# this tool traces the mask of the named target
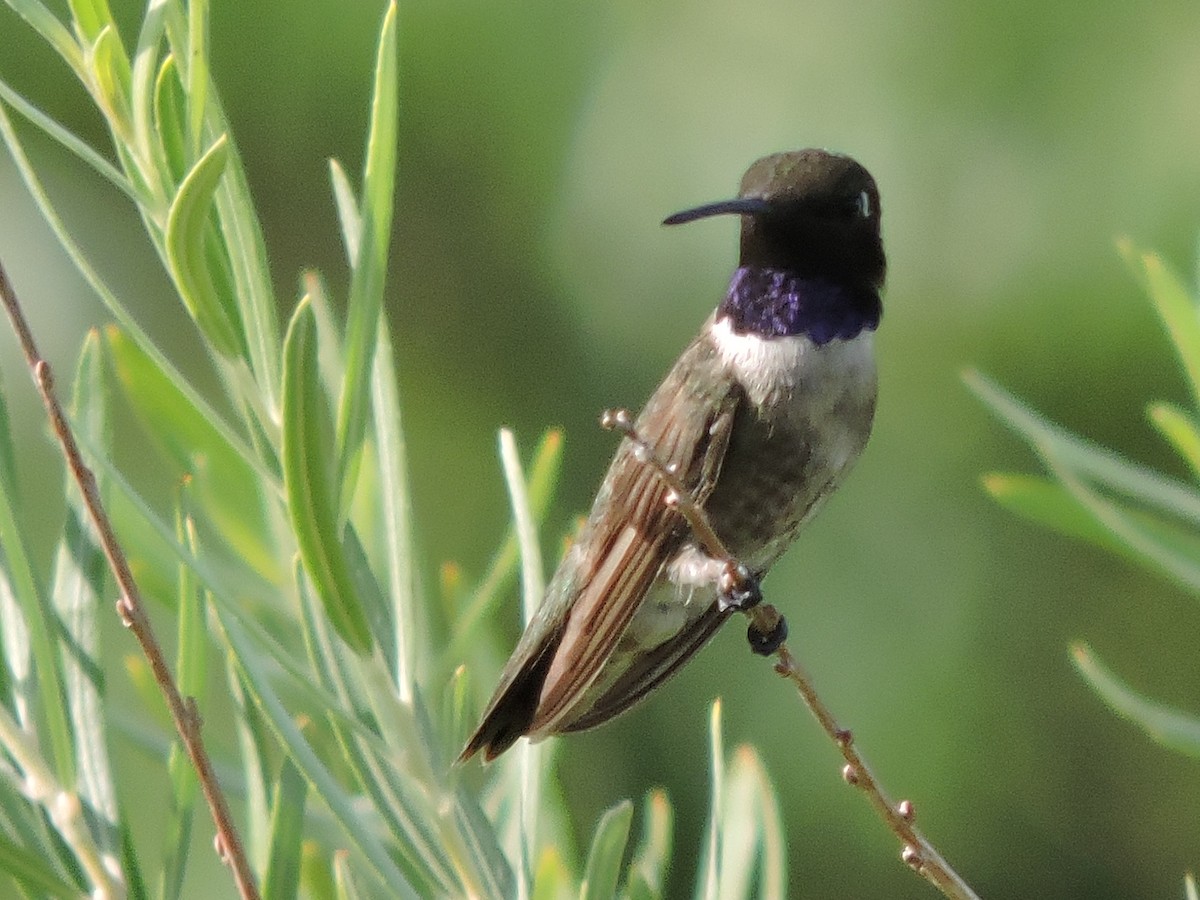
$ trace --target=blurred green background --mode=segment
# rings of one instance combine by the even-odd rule
[[[1192,598],[1113,559],[1032,528],[996,509],[978,487],[982,471],[1031,468],[1034,462],[961,387],[962,367],[979,366],[1061,422],[1136,458],[1183,474],[1145,424],[1144,401],[1185,397],[1167,342],[1112,246],[1124,233],[1192,273],[1200,211],[1200,7],[1194,3],[915,2],[534,2],[422,1],[401,4],[402,142],[391,298],[427,583],[448,559],[478,574],[509,519],[494,432],[510,425],[527,451],[546,426],[566,429],[566,472],[546,536],[551,548],[585,509],[616,441],[595,425],[602,407],[640,404],[719,298],[735,258],[735,221],[661,230],[663,214],[733,193],[745,165],[765,153],[815,144],[853,153],[881,185],[891,271],[878,340],[881,392],[875,436],[851,479],[767,581],[768,598],[788,613],[795,651],[891,790],[914,801],[921,826],[983,897],[1182,897],[1182,872],[1200,863],[1200,766],[1159,748],[1105,711],[1069,666],[1066,642],[1081,637],[1138,689],[1200,713],[1200,611]],[[676,804],[679,860],[697,856],[706,803],[708,701],[724,697],[728,742],[759,745],[784,799],[794,897],[929,897],[932,891],[899,864],[899,847],[838,775],[839,757],[767,666],[747,654],[741,625],[734,624],[653,700],[607,728],[562,742],[562,780],[586,835],[603,807],[663,784]],[[290,307],[302,267],[317,266],[344,289],[340,244],[328,188],[327,157],[360,163],[373,50],[382,2],[213,2],[213,66],[263,215],[279,296]],[[30,138],[45,177],[94,260],[186,370],[206,378],[191,332],[125,201],[45,140]],[[4,155],[0,160],[0,252],[52,359],[66,371],[85,329],[106,319],[56,246]],[[0,7],[0,75],[93,142],[104,146],[97,118],[65,69],[6,7]],[[35,403],[5,328],[0,358],[22,436],[29,497],[60,492]],[[671,888],[689,894],[693,867],[680,866]],[[113,2],[131,30],[142,4]],[[516,599],[504,612],[516,637]]]

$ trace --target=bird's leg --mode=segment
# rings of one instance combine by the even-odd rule
[[[668,578],[672,583],[688,589],[711,588],[716,590],[718,607],[721,612],[747,612],[759,604],[762,599],[758,576],[734,558],[712,556],[707,548],[688,542],[667,565],[666,572]],[[671,508],[679,509],[681,504],[668,500]]]
[[[634,445],[636,458],[657,473],[668,489],[666,502],[684,517],[704,552],[723,566],[717,581],[719,611],[723,613],[734,611],[748,612],[761,603],[763,599],[758,576],[733,556],[713,529],[706,513],[693,499],[673,467],[663,462],[636,429],[628,410],[618,408],[606,411],[601,418],[602,427],[620,432]],[[752,651],[763,656],[773,655],[785,641],[787,634],[786,619],[771,607],[766,607],[766,614],[752,617],[747,636]],[[763,621],[771,622],[764,630]]]
[[[733,560],[728,560],[719,582],[718,604],[722,611],[732,609],[748,613],[763,601],[759,578],[743,565]],[[788,633],[786,619],[768,604],[759,614],[752,616],[747,632],[747,638],[752,652],[764,656],[771,656],[783,645]]]

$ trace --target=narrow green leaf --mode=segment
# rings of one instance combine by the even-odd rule
[[[49,769],[35,734],[20,725],[4,705],[0,703],[0,742],[12,764],[20,773],[23,788],[30,800],[37,803],[56,833],[52,842],[54,852],[73,877],[93,886],[98,896],[114,896],[118,891],[117,884],[96,843],[86,821],[84,808],[77,794],[58,780]]]
[[[784,822],[778,794],[773,785],[760,758],[755,754],[759,787],[759,805],[763,831],[762,864],[762,900],[784,900],[788,895],[787,865],[789,854],[784,827]]]
[[[345,171],[339,161],[331,158],[329,162],[331,183],[335,207],[342,233],[343,243],[346,254],[348,266],[352,267],[360,252],[362,225],[361,216],[353,188]]]
[[[280,325],[262,229],[239,153],[231,138],[225,174],[215,192],[216,222],[220,234],[209,243],[220,247],[221,269],[227,271],[248,354],[247,359],[257,389],[239,399],[258,415],[258,426],[265,430],[274,444],[274,423],[278,421],[280,365]],[[192,116],[201,111],[204,117],[199,133],[191,136],[197,148],[219,136],[227,136],[230,130],[217,102],[206,102],[212,88],[210,75],[200,85],[194,81],[193,51],[199,47],[189,15],[207,16],[207,4],[169,2],[165,26],[168,45],[188,97],[180,117],[185,131],[195,126]],[[202,57],[204,69],[208,62]]]
[[[667,795],[661,789],[648,792],[643,805],[643,823],[641,840],[630,864],[627,891],[628,900],[661,900],[665,890],[667,875],[670,867],[673,837],[674,812]]]
[[[0,103],[0,132],[25,186],[54,235],[80,274],[100,299],[117,323],[154,362],[193,406],[202,411],[206,420],[212,423],[232,446],[242,447],[242,439],[229,428],[208,402],[178,370],[147,335],[96,271],[71,235],[37,175],[3,107]],[[270,360],[278,359],[278,330],[272,298],[270,328],[253,331],[254,339],[268,341]],[[267,376],[264,391],[275,402],[274,380],[279,374],[277,365]],[[255,459],[247,450],[243,455],[247,460]],[[266,408],[275,409],[269,402]]]
[[[69,4],[76,27],[79,32],[86,40],[93,41],[107,28],[115,25],[106,0],[69,0]]]
[[[963,376],[966,384],[1000,419],[1020,434],[1042,456],[1053,455],[1059,462],[1082,476],[1096,481],[1111,489],[1200,526],[1200,492],[1180,481],[1165,476],[1147,467],[1128,462],[1119,455],[1076,436],[1035,412],[1008,392],[978,372],[968,370]]]
[[[460,663],[470,647],[476,644],[483,621],[494,604],[504,595],[515,577],[520,558],[515,524],[510,529],[484,577],[473,593],[470,605],[455,616],[455,628],[448,647],[441,657],[443,673],[434,682],[443,680]],[[545,518],[561,468],[563,452],[563,441],[561,430],[551,429],[546,432],[535,450],[527,481],[527,493],[535,521],[540,522]]]
[[[786,896],[786,848],[782,832],[782,819],[775,791],[756,752],[751,747],[742,746],[735,753],[729,770],[722,832],[720,898],[751,897],[754,886],[758,886],[757,896],[767,900],[783,900]]]
[[[528,626],[544,596],[544,570],[524,474],[521,467],[514,435],[509,429],[502,429],[499,434],[500,452],[521,555],[522,589],[522,620]],[[542,747],[526,740],[518,750],[521,776],[519,880],[530,886],[533,880],[534,856],[537,846],[538,818],[541,806],[542,773],[544,765]]]
[[[340,324],[337,313],[330,301],[327,285],[320,272],[307,269],[301,276],[302,294],[308,297],[316,320],[319,367],[319,380],[327,397],[336,396],[342,381],[345,367]]]
[[[194,769],[179,740],[173,740],[168,763],[171,785],[171,806],[167,824],[160,896],[166,900],[180,897],[189,854],[199,783]],[[182,697],[195,699],[199,709],[204,709],[207,653],[209,644],[206,626],[205,598],[197,575],[191,567],[181,563],[178,568],[177,625],[178,648],[175,670],[178,687]],[[176,535],[178,542],[193,554],[200,553],[193,524],[188,513],[191,503],[189,484],[185,481],[181,487],[176,517]]]
[[[453,866],[441,841],[436,840],[429,826],[436,817],[430,799],[422,793],[414,795],[412,789],[418,779],[397,778],[397,769],[407,769],[411,757],[420,753],[420,748],[404,742],[392,743],[382,755],[373,741],[365,741],[345,727],[339,718],[330,715],[327,723],[355,780],[384,820],[388,832],[400,838],[398,861],[406,878],[425,894],[448,892],[454,883]],[[335,694],[344,709],[358,710],[363,708],[362,685],[354,679],[343,645],[333,641],[324,618],[320,614],[300,570],[296,575],[301,601],[300,608],[311,665],[323,688]]]
[[[389,1],[381,27],[376,60],[368,137],[364,170],[363,217],[374,222],[377,260],[379,249],[386,249],[392,218],[397,146],[398,114],[398,64],[397,5],[395,0]]]
[[[128,519],[140,521],[139,543],[153,541],[167,552],[175,563],[183,562],[196,573],[222,613],[232,618],[246,638],[254,641],[255,651],[261,658],[270,659],[276,667],[275,675],[286,674],[289,696],[312,703],[363,738],[377,739],[377,735],[345,709],[345,705],[314,684],[311,673],[290,654],[260,621],[250,615],[246,608],[246,593],[236,579],[230,579],[226,568],[214,566],[209,559],[194,556],[174,540],[173,533],[158,517],[108,460],[97,458],[95,462],[99,474],[103,474],[114,488],[113,501],[120,500],[130,512]],[[162,711],[161,697],[147,671],[146,678],[148,707]],[[138,657],[131,658],[143,666]]]
[[[334,856],[334,874],[338,900],[363,900],[349,865],[349,861],[344,854]]]
[[[305,568],[332,624],[346,642],[363,655],[371,651],[373,642],[365,614],[355,592],[355,586],[341,547],[332,490],[329,483],[331,468],[325,446],[320,389],[317,377],[317,356],[315,320],[308,301],[304,299],[298,307],[287,332],[284,351],[282,461],[289,514]]]
[[[1193,533],[1170,527],[1160,522],[1152,525],[1143,518],[1139,518],[1090,489],[1054,456],[1045,455],[1046,465],[1076,500],[1133,552],[1188,590],[1200,595],[1200,539]]]
[[[410,703],[418,664],[414,657],[415,649],[430,646],[430,638],[423,620],[424,605],[418,601],[419,577],[416,565],[406,443],[402,426],[402,411],[397,390],[398,374],[394,365],[391,342],[386,323],[381,320],[372,376],[373,430],[382,500],[388,588],[392,606],[391,619],[394,625],[394,659],[396,690],[401,702]]]
[[[721,829],[723,818],[722,805],[725,794],[724,789],[725,757],[723,749],[721,703],[719,698],[712,703],[710,716],[710,810],[703,862],[698,870],[697,897],[706,900],[718,900],[721,875],[720,867],[722,834]]]
[[[138,198],[126,176],[93,148],[68,129],[36,107],[17,92],[6,82],[0,79],[0,98],[16,112],[95,171],[105,180],[135,202]]]
[[[0,831],[0,869],[29,892],[31,896],[59,898],[63,900],[78,900],[80,893],[79,888],[62,880],[60,876],[49,867],[45,858],[42,854],[18,845],[10,840],[6,834]]]
[[[133,843],[129,827],[123,823],[121,830],[121,870],[125,875],[128,888],[128,894],[129,900],[149,900],[149,894],[141,869],[141,863]]]
[[[461,746],[466,740],[468,727],[473,724],[469,719],[468,702],[472,694],[472,686],[469,671],[465,665],[457,668],[452,674],[444,696],[441,734],[448,735],[448,740],[452,746]]]
[[[44,717],[57,780],[62,784],[74,785],[76,781],[73,738],[70,726],[57,639],[57,620],[47,595],[36,579],[26,545],[26,535],[17,518],[17,510],[23,508],[18,491],[19,481],[11,483],[4,479],[0,483],[0,543],[8,584],[15,598],[16,604],[0,606],[9,620],[4,622],[6,637],[10,627],[22,634],[27,633],[34,663],[33,673],[20,684],[14,685],[23,700],[17,712],[30,716],[38,714]],[[5,647],[10,667],[16,664],[11,644]],[[26,718],[21,724],[31,725]]]
[[[391,895],[398,898],[414,898],[418,896],[400,871],[369,823],[365,822],[355,803],[316,754],[294,721],[288,708],[271,687],[272,679],[264,667],[267,663],[260,652],[250,646],[239,625],[223,609],[220,620],[225,638],[244,686],[269,725],[283,749],[302,773],[350,839],[362,852],[367,861],[380,877]]]
[[[538,859],[530,900],[561,900],[561,898],[571,896],[574,892],[573,878],[568,872],[561,855],[556,847],[550,846],[544,849]]]
[[[356,658],[356,665],[346,666],[343,659],[333,661],[342,687],[347,697],[351,691],[351,682],[355,692],[369,707],[373,724],[389,751],[390,760],[398,770],[424,783],[434,784],[440,780],[439,758],[440,748],[428,725],[418,713],[415,699],[406,703],[399,700],[391,674],[379,652],[367,657]]]
[[[258,868],[266,866],[266,854],[270,839],[271,797],[271,773],[277,764],[277,743],[273,733],[261,712],[250,697],[235,662],[229,653],[226,658],[225,679],[232,699],[237,709],[235,727],[241,761],[240,773],[244,786],[244,800],[245,816],[244,843],[250,849],[253,864]],[[268,653],[268,658],[279,658]]]
[[[109,759],[97,616],[102,597],[108,595],[107,567],[77,487],[69,479],[65,493],[68,506],[64,532],[56,553],[51,593],[52,600],[67,639],[62,645],[64,685],[75,743],[79,795],[91,812],[91,830],[100,852],[114,865],[119,855],[118,811],[115,786]],[[109,447],[108,400],[104,386],[102,358],[98,337],[94,331],[86,337],[76,373],[72,396],[72,422],[80,438],[103,449]]]
[[[1101,663],[1087,645],[1076,643],[1070,647],[1073,662],[1088,683],[1112,710],[1144,731],[1151,739],[1168,748],[1195,757],[1200,757],[1200,718],[1174,709],[1152,700],[1136,692]]]
[[[270,541],[269,517],[261,487],[281,493],[283,485],[256,458],[246,459],[249,452],[244,445],[231,445],[225,431],[215,426],[210,411],[197,408],[150,356],[146,355],[124,332],[111,327],[105,332],[106,344],[127,403],[145,429],[147,436],[166,454],[181,475],[189,475],[193,481],[192,491],[201,510],[214,521],[216,530],[234,552],[266,580],[277,583],[283,576],[279,569],[278,552]]]
[[[520,462],[513,433],[508,429],[500,429],[499,438],[502,463],[510,499],[521,558],[522,590],[522,617],[526,625],[532,620],[544,595],[544,571],[540,546],[538,542],[534,516],[530,506],[526,481]]]
[[[585,865],[583,879],[580,891],[580,900],[608,900],[617,896],[617,889],[621,872],[621,863],[628,839],[633,813],[633,806],[628,800],[624,800],[605,812],[597,825]]]
[[[378,582],[356,528],[352,522],[347,522],[343,530],[342,551],[355,587],[355,594],[366,618],[371,634],[379,636],[375,645],[377,652],[390,662],[395,660],[391,640],[395,630],[391,618],[391,609]],[[391,681],[387,687],[391,694],[395,694],[395,684]]]
[[[514,896],[515,881],[505,856],[499,845],[500,837],[480,807],[476,797],[461,783],[454,794],[453,815],[455,841],[458,847],[457,859],[470,874],[474,894],[500,899]]]
[[[261,224],[254,207],[246,174],[235,148],[231,147],[226,174],[219,184],[215,197],[221,242],[233,287],[233,296],[239,311],[238,319],[243,325],[243,337],[248,346],[248,359],[258,392],[244,400],[259,412],[262,427],[270,434],[277,419],[280,393],[280,333],[278,313]]]
[[[761,822],[757,814],[758,796],[752,774],[746,771],[744,762],[739,766],[740,749],[735,754],[729,769],[722,809],[719,886],[717,895],[724,900],[736,900],[749,897],[754,880],[761,839]]]
[[[1152,423],[1180,454],[1196,476],[1200,478],[1200,425],[1191,414],[1174,404],[1163,402],[1149,404],[1148,413]]]
[[[83,67],[83,51],[70,30],[45,6],[37,0],[7,0],[9,6],[15,10],[28,24],[36,30],[43,40],[63,58],[81,81],[85,81],[86,76]]]
[[[177,651],[176,678],[182,696],[193,698],[202,708],[207,692],[207,651],[210,643],[207,628],[206,598],[196,574],[190,567],[183,565],[180,570],[179,595],[177,609],[178,647]],[[186,482],[183,487],[183,507],[185,512],[180,524],[180,541],[196,556],[200,551],[194,523],[186,511],[190,503]]]
[[[985,489],[1003,506],[1038,523],[1071,537],[1084,540],[1141,564],[1149,563],[1186,588],[1196,590],[1194,578],[1196,571],[1187,561],[1200,561],[1200,535],[1193,529],[1180,527],[1151,513],[1119,506],[1089,491],[1075,478],[1069,485],[1034,476],[993,474],[984,478]]]
[[[91,91],[94,101],[105,116],[109,126],[118,136],[118,144],[125,148],[136,146],[130,102],[131,72],[130,63],[115,25],[110,18],[94,37],[89,34],[87,39],[92,41],[91,46],[85,48],[84,60],[91,76],[86,83]]]
[[[4,816],[6,826],[3,832],[5,837],[27,850],[39,853],[45,865],[65,877],[71,877],[65,869],[74,862],[61,858],[70,854],[62,848],[61,843],[53,839],[45,817],[43,808],[31,802],[25,789],[29,781],[23,780],[19,783],[14,779],[0,778],[0,815]]]
[[[334,884],[332,868],[320,845],[310,840],[302,843],[301,882],[308,898],[312,900],[336,900],[336,889]]]
[[[186,174],[190,158],[184,127],[186,100],[176,63],[172,55],[163,60],[158,72],[154,87],[154,127],[160,141],[172,182],[178,184]]]
[[[137,155],[139,180],[147,187],[140,201],[143,217],[154,223],[150,230],[163,228],[168,201],[183,172],[172,173],[165,145],[172,139],[171,135],[159,131],[156,110],[159,86],[157,82],[161,72],[159,61],[162,50],[167,8],[166,3],[150,3],[147,7],[140,29],[133,59],[130,94],[133,133],[136,143],[128,149]]]
[[[8,698],[21,719],[25,720],[36,701],[33,691],[31,651],[28,629],[25,624],[21,605],[18,600],[13,569],[0,542],[0,697]],[[7,402],[2,384],[0,384],[0,492],[18,498],[18,473]]]
[[[0,558],[0,622],[4,668],[0,673],[0,682],[4,689],[4,694],[15,713],[22,722],[32,722],[38,702],[33,677],[32,654],[29,632],[26,626],[21,606],[17,600],[13,574],[4,558]]]
[[[195,820],[195,799],[197,792],[197,779],[188,756],[175,740],[171,745],[168,758],[168,771],[172,785],[172,794],[168,819],[163,831],[163,861],[159,879],[159,897],[163,900],[179,900],[183,895],[183,885],[192,844],[193,827]]]
[[[209,68],[208,63],[208,0],[192,0],[188,4],[188,42],[187,91],[190,116],[188,134],[191,138],[190,152],[197,152],[203,141],[203,123],[208,111]]]
[[[301,869],[301,850],[307,789],[308,785],[300,771],[288,757],[282,761],[274,795],[269,862],[264,876],[262,895],[265,900],[291,900],[297,896]]]
[[[224,298],[219,295],[213,281],[206,244],[209,239],[213,198],[228,161],[228,138],[223,135],[214,142],[185,177],[171,205],[164,237],[168,266],[184,304],[205,337],[221,355],[232,360],[243,356],[245,351],[241,326],[232,298]]]
[[[396,3],[392,0],[386,10],[378,43],[370,126],[367,144],[361,210],[362,234],[351,275],[346,328],[346,365],[337,417],[337,450],[340,498],[339,509],[345,511],[353,494],[357,459],[365,432],[370,391],[367,381],[372,370],[371,357],[375,350],[377,328],[381,313],[393,216],[398,122],[398,68]]]
[[[983,477],[983,488],[1002,506],[1039,524],[1071,537],[1087,541],[1112,552],[1128,553],[1128,548],[1105,527],[1062,485],[1043,477],[1018,474],[992,473]]]
[[[0,379],[0,484],[6,485],[8,490],[15,491],[15,487],[18,483],[15,447],[12,436],[11,420],[7,405],[6,392]]]
[[[1129,241],[1121,241],[1117,246],[1127,263],[1144,286],[1175,347],[1189,383],[1194,403],[1200,408],[1200,311],[1181,280],[1166,265],[1158,254],[1150,252],[1138,252]]]

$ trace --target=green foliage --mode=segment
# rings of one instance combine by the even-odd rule
[[[781,816],[774,790],[756,753],[750,747],[741,747],[735,752],[732,762],[726,760],[721,741],[721,707],[719,702],[713,705],[711,721],[712,760],[712,797],[708,827],[706,857],[697,886],[696,897],[708,900],[719,898],[757,896],[779,900],[786,896],[786,863]]]
[[[1122,242],[1119,250],[1150,299],[1173,344],[1192,394],[1193,410],[1162,402],[1148,403],[1147,416],[1194,475],[1188,483],[1127,460],[1053,424],[981,374],[968,371],[965,382],[990,409],[1033,448],[1048,471],[1049,478],[1006,473],[986,475],[983,486],[1002,505],[1028,519],[1119,554],[1162,575],[1188,592],[1200,596],[1200,373],[1200,303],[1156,253],[1135,251],[1128,242]],[[1134,723],[1157,742],[1192,756],[1200,755],[1200,716],[1168,708],[1134,691],[1102,664],[1087,646],[1073,645],[1072,658],[1083,677],[1113,711]]]
[[[104,1],[73,0],[66,23],[36,0],[7,1],[63,59],[104,116],[116,164],[0,82],[0,134],[42,213],[116,322],[83,346],[72,396],[72,423],[161,632],[174,630],[176,683],[213,722],[231,710],[233,750],[209,743],[265,897],[662,897],[672,865],[673,811],[664,794],[650,793],[639,818],[629,800],[618,803],[598,821],[585,860],[572,859],[570,819],[554,780],[553,747],[522,745],[482,773],[452,765],[495,664],[497,639],[486,623],[520,577],[527,616],[541,596],[542,566],[537,537],[561,463],[561,437],[548,431],[524,473],[512,434],[502,434],[501,453],[513,503],[513,528],[478,579],[448,578],[446,592],[425,591],[417,574],[419,529],[411,519],[405,443],[392,344],[382,308],[393,208],[398,121],[397,6],[389,3],[380,30],[362,185],[357,194],[340,162],[330,166],[349,283],[344,318],[335,313],[319,277],[310,275],[282,334],[262,234],[238,151],[209,72],[206,2],[151,1],[131,53]],[[0,777],[0,872],[25,896],[192,896],[193,850],[207,845],[208,821],[195,773],[164,716],[153,678],[140,658],[126,663],[139,715],[113,716],[113,689],[103,676],[123,646],[104,646],[102,625],[112,587],[79,495],[68,480],[66,521],[49,576],[39,572],[22,538],[22,504],[6,406],[0,403],[0,740],[7,760]],[[60,144],[133,201],[219,383],[220,397],[209,399],[176,369],[99,276],[64,225],[27,152],[16,117]],[[754,751],[742,748],[726,760],[714,711],[710,854],[695,883],[704,897],[783,896],[783,838],[775,793]],[[157,788],[165,800],[165,829],[139,833],[109,754],[119,740],[132,740],[170,762]],[[178,481],[170,503],[148,500],[115,464],[111,421],[118,411],[137,424],[139,453],[154,454]]]

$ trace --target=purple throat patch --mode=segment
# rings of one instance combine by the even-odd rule
[[[877,291],[870,286],[840,283],[820,276],[802,276],[776,269],[753,267],[740,267],[735,271],[725,298],[719,308],[718,317],[727,316],[735,332],[771,337],[806,335],[815,344],[820,346],[836,339],[850,340],[865,330],[874,330],[880,321],[882,305]]]

